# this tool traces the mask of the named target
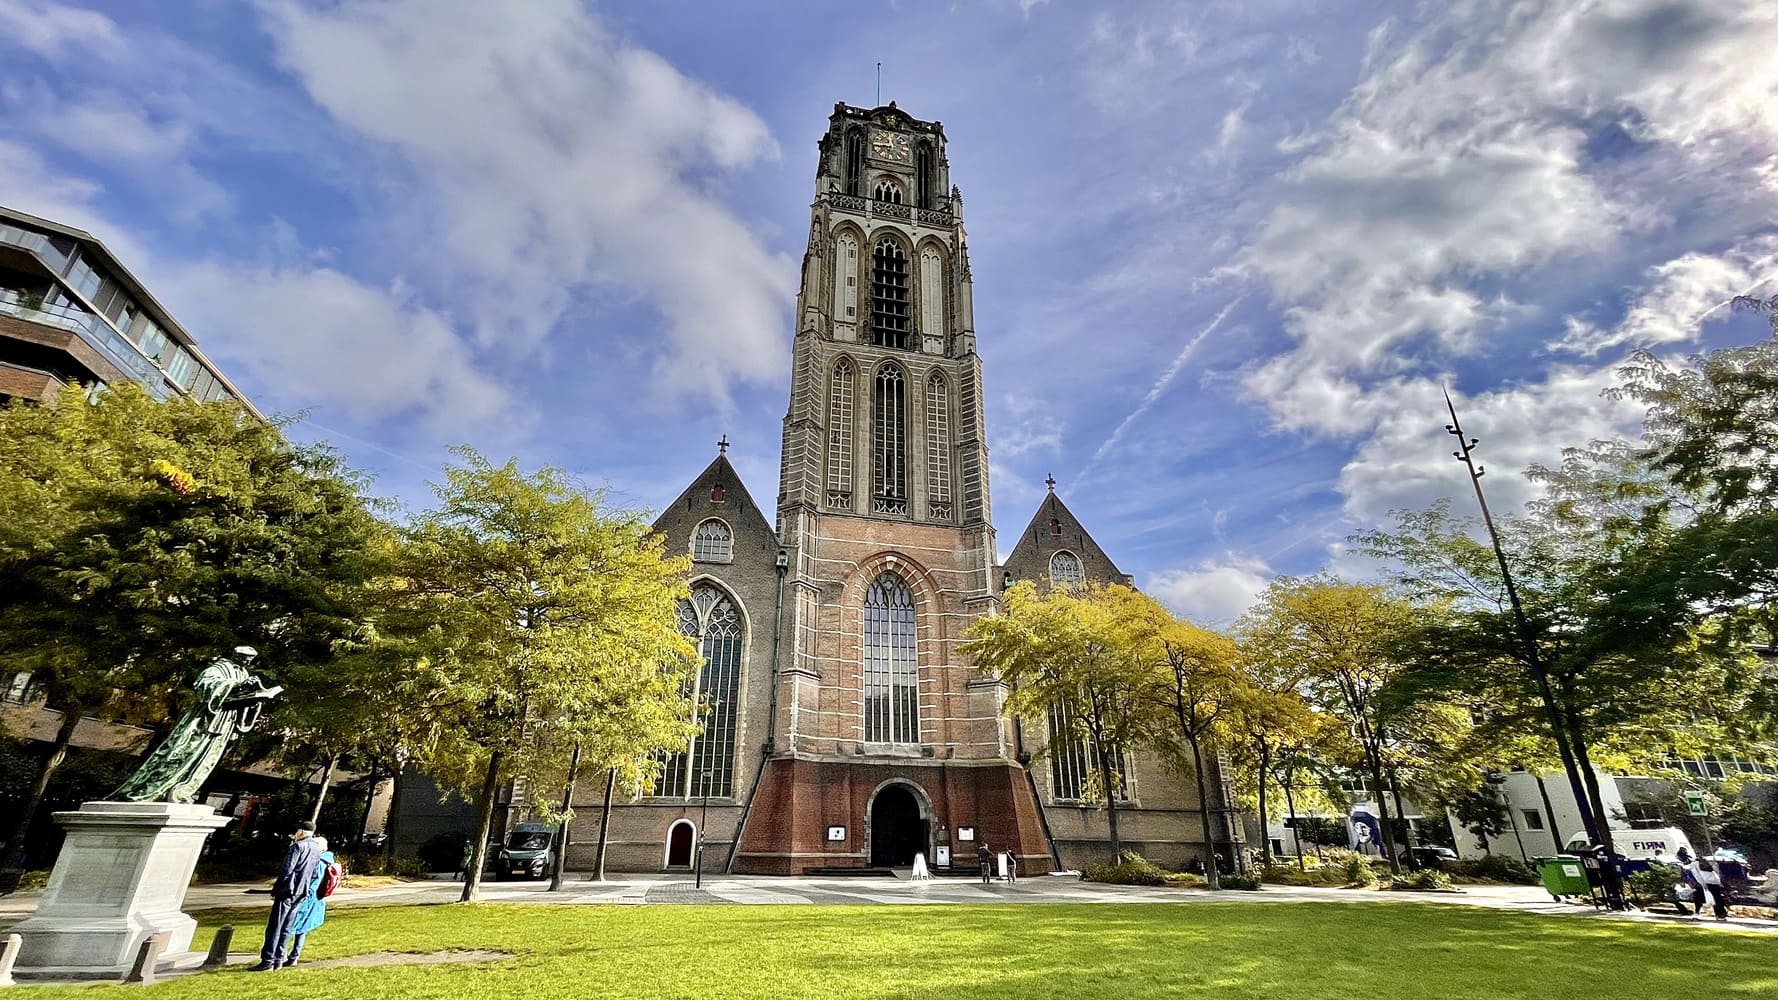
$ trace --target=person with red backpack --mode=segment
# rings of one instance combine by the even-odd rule
[[[334,894],[343,879],[344,870],[328,847],[326,838],[317,836],[316,840],[320,851],[320,862],[304,896],[297,904],[292,926],[293,939],[287,958],[282,967],[287,968],[297,965],[308,933],[324,924],[327,899]]]

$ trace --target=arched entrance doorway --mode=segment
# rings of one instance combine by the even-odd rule
[[[694,832],[692,822],[685,820],[681,820],[674,823],[669,831],[664,868],[689,868],[692,863]]]
[[[915,853],[928,850],[929,833],[919,802],[911,788],[903,783],[886,785],[877,794],[870,810],[871,865],[875,867],[903,867],[912,865]]]

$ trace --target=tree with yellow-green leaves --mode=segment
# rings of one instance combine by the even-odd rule
[[[0,671],[30,673],[31,688],[64,718],[1,856],[9,863],[83,715],[100,713],[156,724],[178,711],[189,694],[187,680],[209,661],[243,644],[260,650],[253,670],[281,683],[297,665],[329,663],[339,642],[358,630],[358,588],[375,572],[374,544],[385,532],[365,496],[364,483],[325,447],[294,444],[280,430],[231,401],[158,400],[127,381],[107,388],[89,400],[67,391],[56,406],[12,402],[0,411]]]
[[[1031,582],[1022,582],[1005,592],[1002,615],[980,617],[968,628],[962,650],[979,667],[1010,686],[1006,710],[1029,720],[1044,720],[1050,736],[1045,753],[1057,753],[1084,740],[1098,779],[1096,792],[1106,810],[1112,859],[1122,855],[1118,827],[1118,793],[1125,783],[1124,752],[1145,742],[1151,729],[1153,666],[1138,636],[1147,623],[1132,614],[1131,588],[1093,584],[1078,588],[1055,588],[1041,594]],[[1065,722],[1061,730],[1047,724],[1058,717]]]
[[[380,631],[409,665],[408,688],[424,694],[425,725],[416,745],[418,766],[478,804],[477,833],[463,902],[477,897],[496,791],[506,781],[515,781],[539,813],[566,819],[557,803],[576,746],[600,767],[643,773],[661,753],[684,749],[694,731],[695,707],[685,693],[698,652],[679,630],[675,603],[687,595],[688,558],[666,555],[663,539],[637,514],[611,509],[556,468],[524,473],[512,461],[498,467],[463,447],[435,491],[439,503],[416,517],[405,531],[385,593]]]

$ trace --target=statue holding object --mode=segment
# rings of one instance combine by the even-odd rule
[[[114,801],[191,803],[235,736],[251,730],[259,719],[266,703],[283,691],[281,687],[267,687],[241,665],[257,657],[257,650],[243,645],[233,651],[241,663],[221,656],[202,670],[194,683],[198,701],[181,716],[166,739],[112,796]]]

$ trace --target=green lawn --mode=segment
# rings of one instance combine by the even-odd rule
[[[1220,1000],[1507,998],[1662,1000],[1778,995],[1778,938],[1588,919],[1540,917],[1432,904],[1335,902],[1298,904],[874,906],[565,906],[503,905],[339,908],[309,943],[309,959],[385,950],[423,952],[452,948],[497,949],[514,953],[512,960],[482,965],[212,973],[168,982],[135,996],[357,998],[726,998],[1085,998],[1216,997]],[[206,929],[228,919],[237,924],[236,950],[258,945],[258,914],[206,917]],[[99,997],[123,986],[28,989],[20,997]]]

